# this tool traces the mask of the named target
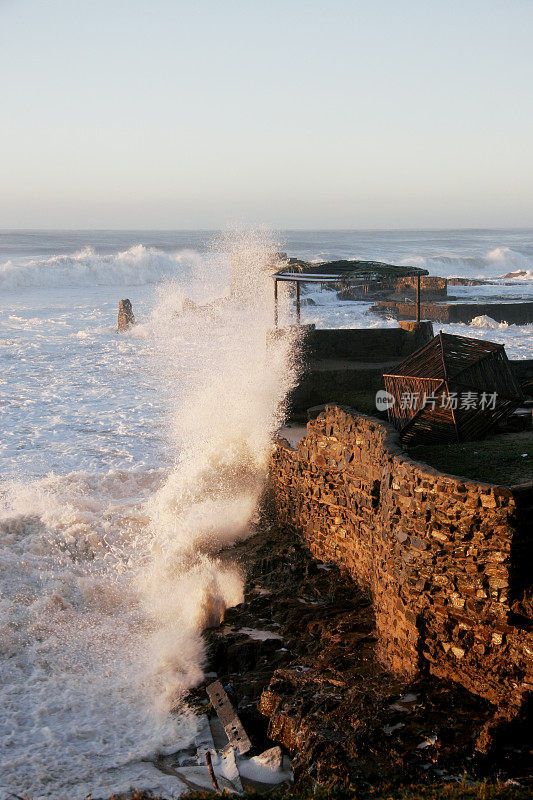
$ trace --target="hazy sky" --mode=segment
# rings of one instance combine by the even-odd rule
[[[209,228],[239,223],[308,228],[533,226],[533,0],[133,0],[0,0],[0,227]]]

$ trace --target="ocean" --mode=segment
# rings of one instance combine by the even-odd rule
[[[288,340],[266,352],[266,334],[272,323],[272,286],[262,270],[261,254],[274,248],[311,260],[362,258],[426,267],[434,275],[499,279],[494,286],[452,288],[459,298],[533,299],[533,230],[462,231],[303,231],[220,234],[208,231],[0,231],[0,478],[0,792],[58,800],[107,797],[134,787],[178,795],[185,787],[155,767],[157,754],[174,752],[193,741],[198,724],[183,705],[184,692],[201,679],[203,660],[201,630],[242,598],[242,575],[217,561],[216,549],[247,535],[263,487],[270,439],[282,420],[282,400],[294,381]],[[325,328],[396,325],[373,316],[364,302],[339,302],[333,293],[314,289],[315,305],[302,308],[302,320]],[[510,358],[533,358],[533,326],[500,325],[487,316],[470,325],[441,326],[445,330],[502,342]],[[251,265],[244,303],[216,303],[228,291],[230,248],[236,248]],[[116,332],[118,300],[129,297],[139,324],[125,333]],[[209,312],[183,311],[183,299],[213,303]],[[290,321],[292,311],[287,300],[281,314]]]

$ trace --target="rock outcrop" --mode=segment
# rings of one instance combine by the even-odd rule
[[[130,299],[122,299],[119,301],[118,320],[118,330],[123,331],[128,329],[135,324],[135,318],[132,309],[132,305]]]

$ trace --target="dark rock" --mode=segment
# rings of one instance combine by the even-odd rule
[[[135,318],[132,309],[132,305],[129,299],[123,299],[119,301],[118,322],[118,330],[122,331],[126,330],[135,324]]]
[[[308,549],[287,529],[276,524],[272,507],[265,507],[262,526],[255,536],[222,553],[220,558],[238,562],[246,575],[244,603],[228,610],[223,627],[206,631],[206,670],[215,670],[222,685],[231,685],[231,699],[257,752],[279,742],[292,756],[297,788],[318,784],[332,788],[362,782],[375,784],[384,781],[442,780],[442,775],[472,774],[476,739],[490,738],[489,746],[498,744],[491,725],[495,707],[461,687],[425,675],[414,680],[392,674],[379,661],[379,643],[370,595],[334,564],[314,560]],[[495,752],[483,765],[482,776],[504,770],[504,774],[524,774],[524,756],[514,771],[505,772],[507,761]],[[203,685],[189,693],[190,706],[205,710]],[[241,629],[269,631],[281,638],[260,640],[250,638]],[[418,623],[411,609],[405,611],[410,625]]]

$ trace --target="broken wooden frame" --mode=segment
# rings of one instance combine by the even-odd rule
[[[436,337],[397,366],[392,374],[384,374],[385,389],[394,399],[388,410],[389,419],[400,432],[402,445],[433,444],[480,438],[517,408],[522,400],[522,392],[513,374],[502,344],[440,332]],[[494,405],[480,403],[464,407],[450,401],[461,394],[495,395]],[[408,395],[425,398],[420,404],[404,403],[403,399]]]
[[[217,681],[207,686],[206,691],[225,731],[231,745],[242,755],[248,752],[251,748],[251,742],[244,729],[240,720],[229,699],[227,694],[220,681]]]

